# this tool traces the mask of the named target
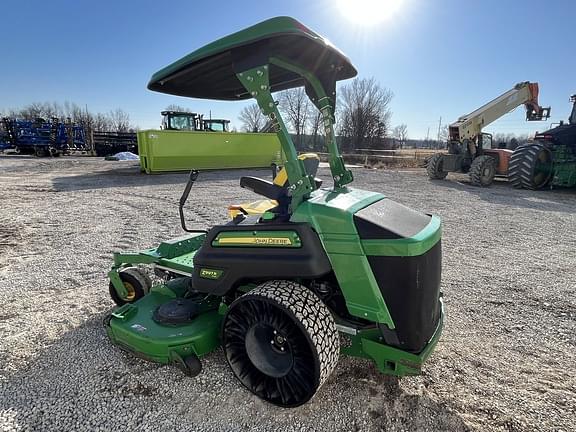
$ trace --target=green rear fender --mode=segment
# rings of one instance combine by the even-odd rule
[[[438,217],[432,216],[427,226],[421,231],[410,238],[392,239],[364,240],[359,237],[353,218],[356,212],[386,198],[385,196],[379,193],[350,188],[344,188],[337,190],[321,189],[313,192],[310,199],[301,204],[290,220],[301,222],[305,221],[311,224],[318,234],[330,261],[334,272],[346,301],[347,308],[351,315],[371,321],[385,324],[393,330],[395,325],[369,263],[367,256],[411,256],[422,255],[433,247],[441,238],[441,223]]]

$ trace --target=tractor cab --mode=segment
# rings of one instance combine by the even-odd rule
[[[203,116],[196,113],[176,111],[162,111],[161,114],[163,116],[161,129],[166,130],[195,131],[200,131],[203,127]]]
[[[211,132],[229,132],[229,126],[230,120],[220,119],[203,119],[203,130]]]
[[[229,131],[229,125],[230,121],[225,119],[203,119],[204,116],[200,114],[191,112],[175,111],[162,111],[161,114],[163,116],[161,129],[166,130],[191,131],[227,132]]]

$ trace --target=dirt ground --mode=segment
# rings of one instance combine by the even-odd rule
[[[0,155],[0,430],[178,431],[304,430],[385,431],[576,431],[576,225],[576,191],[516,191],[501,181],[487,189],[471,187],[464,176],[450,175],[446,181],[430,182],[422,169],[396,171],[355,169],[355,187],[379,191],[413,208],[439,215],[444,222],[442,287],[447,313],[443,337],[420,376],[398,381],[381,375],[367,362],[342,357],[334,373],[311,403],[296,409],[280,409],[260,401],[237,384],[219,350],[205,358],[202,375],[189,379],[174,367],[156,365],[127,355],[109,343],[101,321],[114,305],[108,296],[106,275],[113,251],[150,247],[169,237],[181,235],[176,204],[187,174],[143,176],[134,162],[109,162],[88,158],[41,159]],[[202,172],[191,194],[189,217],[192,226],[205,227],[226,220],[226,205],[256,197],[251,192],[238,188],[238,179],[248,171]],[[320,175],[328,183],[328,171],[321,168]],[[250,174],[268,176],[266,169]]]

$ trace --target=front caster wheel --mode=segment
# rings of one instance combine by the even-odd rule
[[[201,373],[202,367],[200,359],[196,355],[192,354],[182,359],[182,363],[180,366],[184,373],[190,377],[194,377]]]
[[[293,407],[303,404],[312,398],[334,369],[337,363],[339,354],[339,338],[335,323],[328,309],[314,293],[305,287],[295,282],[278,280],[264,283],[233,302],[224,318],[222,344],[226,358],[232,370],[241,383],[253,393],[263,399],[283,407]]]
[[[116,290],[111,281],[109,285],[109,292],[112,299],[119,307],[127,303],[132,303],[141,298],[148,293],[151,287],[151,281],[148,275],[142,270],[135,267],[127,267],[118,272],[121,279],[127,292],[125,296],[121,297]]]

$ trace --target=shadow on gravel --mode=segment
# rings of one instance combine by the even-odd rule
[[[535,190],[517,189],[512,188],[508,182],[500,181],[495,182],[489,187],[485,188],[473,186],[470,184],[449,179],[449,180],[438,181],[430,180],[435,186],[467,192],[477,196],[482,200],[493,204],[518,207],[535,210],[552,211],[570,213],[574,213],[576,208],[576,189]]]
[[[396,379],[379,374],[368,362],[352,359],[342,359],[335,372],[312,401],[296,409],[282,409],[263,402],[249,393],[234,379],[220,351],[203,358],[203,372],[196,378],[187,378],[176,368],[139,360],[111,345],[102,326],[103,313],[98,313],[80,326],[66,333],[37,354],[27,367],[3,376],[0,388],[0,430],[87,430],[117,430],[120,424],[124,430],[168,430],[195,431],[201,429],[217,431],[284,430],[413,431],[417,430],[470,431],[461,418],[443,404],[435,401],[423,386],[419,394],[409,394],[400,387]]]
[[[85,174],[57,177],[52,180],[52,183],[57,192],[64,191],[92,190],[110,188],[167,185],[173,184],[184,185],[188,178],[188,172],[166,173],[149,175],[140,172],[139,165],[131,165],[129,166],[119,166],[112,169],[104,170]],[[270,169],[254,169],[248,170],[244,169],[242,170],[233,170],[205,171],[201,172],[196,183],[201,184],[205,182],[231,181],[236,180],[239,182],[240,177],[248,175],[258,176],[266,178],[270,177],[271,173]]]
[[[471,431],[462,418],[445,404],[435,401],[427,392],[422,384],[419,394],[412,394],[405,391],[401,388],[398,378],[381,374],[375,368],[369,361],[351,358],[341,359],[340,364],[334,373],[329,379],[329,383],[336,381],[331,386],[335,387],[332,391],[336,394],[344,392],[348,389],[356,389],[355,394],[346,396],[345,400],[351,397],[355,397],[367,413],[369,420],[370,430],[391,431]],[[346,430],[360,431],[364,429],[357,420],[352,419],[352,423]],[[329,405],[320,409],[331,410]],[[362,418],[359,412],[357,418]]]

